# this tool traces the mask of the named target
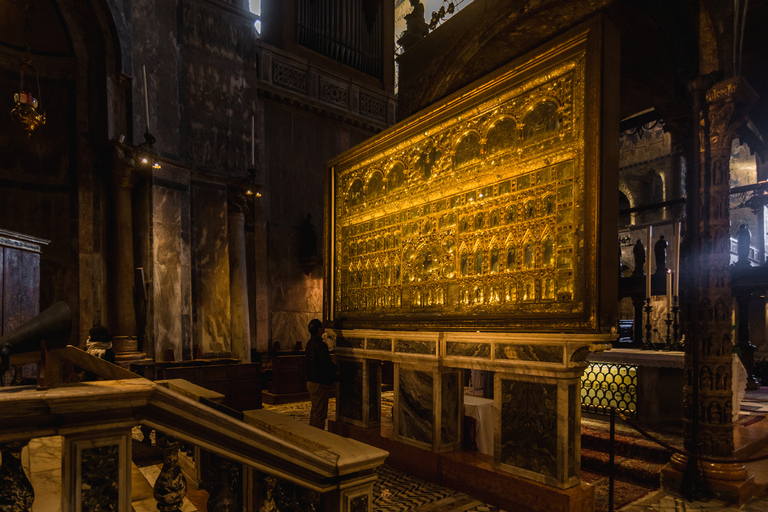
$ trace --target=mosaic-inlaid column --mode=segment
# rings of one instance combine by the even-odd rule
[[[459,448],[461,444],[461,429],[463,418],[463,383],[461,377],[461,371],[451,368],[415,366],[397,363],[395,367],[395,400],[393,414],[395,436],[400,441],[437,452],[447,451]]]
[[[381,421],[381,362],[376,360],[338,358],[339,372],[339,387],[337,403],[337,420],[342,421],[365,428],[379,426]]]
[[[495,408],[499,412],[496,418],[494,461],[504,470],[543,483],[561,488],[573,487],[581,482],[580,454],[580,377],[582,369],[573,370],[552,375],[542,372],[539,376],[508,373],[496,373],[495,378]]]

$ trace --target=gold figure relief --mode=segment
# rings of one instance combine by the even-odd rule
[[[531,78],[470,107],[456,116],[427,128],[380,151],[336,167],[334,184],[336,237],[333,278],[336,283],[332,306],[339,316],[354,318],[419,315],[464,317],[475,314],[569,314],[583,311],[583,272],[578,263],[584,259],[584,249],[577,244],[585,209],[584,156],[584,56],[582,52]]]

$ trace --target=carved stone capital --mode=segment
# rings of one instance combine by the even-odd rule
[[[249,210],[247,197],[244,188],[237,186],[230,186],[227,190],[227,203],[229,214],[236,213],[245,214]]]
[[[111,142],[108,148],[108,157],[107,161],[111,172],[113,184],[118,187],[133,188],[135,181],[135,174],[133,170],[135,164],[133,152],[132,148],[118,142]]]
[[[737,132],[747,123],[749,109],[756,103],[758,96],[742,77],[738,76],[719,82],[713,86],[707,91],[705,99],[708,107],[708,125],[709,131],[708,136],[709,150],[713,153],[726,153],[730,155],[732,141]],[[706,148],[702,146],[702,152]]]

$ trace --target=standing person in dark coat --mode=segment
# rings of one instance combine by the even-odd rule
[[[309,392],[311,402],[310,425],[321,429],[325,429],[329,397],[335,392],[335,386],[337,367],[332,361],[328,347],[322,338],[325,330],[320,319],[314,319],[309,322],[308,328],[311,336],[306,345],[305,353],[308,375],[307,388]]]

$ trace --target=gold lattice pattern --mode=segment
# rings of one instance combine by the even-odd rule
[[[590,363],[582,376],[581,381],[582,385],[581,392],[583,410],[591,413],[604,414],[610,414],[611,407],[623,412],[633,418],[637,418],[637,368],[633,366],[607,363]]]

